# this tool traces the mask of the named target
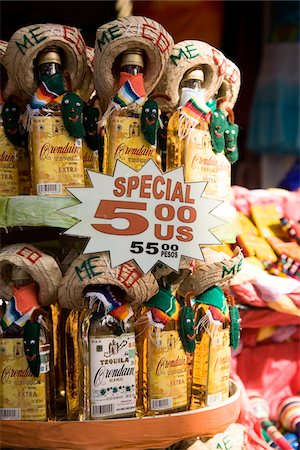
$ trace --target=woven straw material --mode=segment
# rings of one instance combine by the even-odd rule
[[[224,79],[220,88],[218,97],[224,97],[227,99],[220,104],[220,109],[227,115],[228,113],[225,108],[233,109],[235,104],[238,97],[239,92],[241,83],[241,76],[239,68],[231,61],[228,59],[226,59],[226,73]]]
[[[149,95],[157,84],[164,70],[174,44],[173,38],[160,24],[153,20],[142,16],[131,16],[118,19],[100,26],[97,31],[95,47],[94,77],[96,90],[100,99],[102,111],[105,111],[109,102],[117,91],[118,87],[119,55],[126,50],[137,48],[144,51],[145,57],[144,72],[144,83],[146,94]]]
[[[188,293],[191,293],[195,295],[199,295],[211,287],[215,285],[222,287],[228,283],[240,269],[243,259],[243,255],[240,248],[237,246],[231,259],[227,254],[220,252],[216,252],[208,248],[203,248],[202,250],[204,255],[205,261],[198,261],[193,273],[183,281],[179,288],[179,293],[184,296]]]
[[[205,42],[194,40],[186,40],[178,43],[174,46],[162,77],[156,87],[154,94],[163,93],[170,97],[170,101],[166,102],[166,107],[176,108],[179,100],[179,87],[185,73],[200,65],[204,73],[204,80],[202,84],[204,92],[204,97],[206,101],[210,100],[216,93],[221,85],[225,75],[226,67],[226,58],[221,52]],[[160,104],[164,102],[160,99]]]
[[[30,244],[23,243],[19,243],[3,247],[0,252],[0,297],[7,301],[11,299],[13,291],[12,289],[11,270],[12,265],[18,266],[31,275],[39,287],[38,296],[40,306],[46,306],[56,301],[58,288],[60,284],[62,276],[60,269],[54,258]]]
[[[88,102],[92,94],[95,89],[94,80],[93,70],[94,60],[94,49],[90,47],[86,46],[86,59],[87,63],[86,74],[83,81],[82,85],[79,88],[80,97],[81,97],[83,101]]]
[[[86,286],[94,284],[112,285],[116,285],[126,292],[126,300],[132,304],[139,304],[145,302],[158,292],[158,285],[154,277],[151,273],[143,275],[136,265],[132,262],[128,262],[111,269],[109,254],[105,252],[100,253],[83,254],[74,260],[66,272],[62,280],[58,293],[58,301],[62,307],[72,309],[83,309],[84,305],[83,299],[84,297],[83,291]]]
[[[37,24],[24,27],[16,31],[11,38],[8,45],[4,60],[5,65],[10,76],[16,85],[30,98],[37,88],[37,84],[34,78],[34,61],[40,51],[50,46],[56,46],[61,50],[63,58],[63,69],[70,77],[72,86],[72,90],[76,90],[82,83],[85,76],[86,66],[86,60],[85,43],[78,29],[73,27],[56,24]]]

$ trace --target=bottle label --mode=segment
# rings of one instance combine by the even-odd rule
[[[150,335],[148,341],[148,387],[150,407],[150,411],[157,411],[180,408],[187,405],[187,359],[183,348],[181,342],[178,331],[174,330],[172,331],[161,331],[159,335],[159,341],[157,338],[156,331],[149,331]]]
[[[47,419],[46,412],[46,387],[45,372],[38,377],[33,377],[30,370],[24,353],[23,344],[23,338],[2,338],[0,341],[0,420],[38,420],[42,421]]]
[[[108,174],[112,174],[115,166],[116,160],[119,160],[137,171],[151,158],[155,160],[156,154],[156,148],[146,141],[141,130],[140,122],[140,118],[135,118],[120,116],[112,116],[109,120],[109,125],[107,135],[108,144],[106,149],[107,153],[104,157],[104,171]]]
[[[29,153],[25,147],[21,146],[17,146],[18,158],[18,162],[19,184],[19,194],[22,195],[27,195],[31,193],[31,185],[30,164],[30,160]]]
[[[90,338],[90,385],[91,417],[93,418],[131,413],[134,413],[136,409],[136,380],[135,357],[135,337],[134,333],[127,333],[120,336],[113,336],[97,338],[92,336]]]
[[[33,192],[39,195],[70,195],[65,187],[80,187],[84,186],[84,172],[82,152],[82,144],[78,145],[77,139],[69,135],[65,129],[61,116],[54,116],[50,117],[32,117],[32,130],[30,134],[29,146],[33,163]]]
[[[18,163],[16,151],[15,147],[7,138],[4,131],[4,127],[0,124],[0,183],[1,187],[0,191],[0,195],[19,195],[18,167]]]

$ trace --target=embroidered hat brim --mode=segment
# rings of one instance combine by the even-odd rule
[[[24,92],[29,99],[36,90],[37,84],[34,75],[34,64],[39,52],[45,48],[54,46],[59,48],[63,56],[63,69],[70,78],[72,90],[78,89],[81,85],[85,76],[87,63],[86,62],[85,42],[81,34],[77,28],[64,25],[47,23],[49,24],[37,24],[23,27],[16,31],[11,38],[8,44],[4,59],[4,63],[9,75],[20,90]]]
[[[97,30],[95,46],[94,77],[96,90],[100,99],[102,111],[105,111],[110,101],[118,89],[118,71],[120,68],[120,60],[119,56],[126,50],[137,48],[143,51],[145,58],[144,71],[143,69],[145,90],[147,95],[151,93],[162,75],[174,44],[173,38],[160,24],[153,20],[146,17],[138,16],[129,16],[112,21],[101,26]]]
[[[126,300],[132,304],[140,304],[146,301],[158,292],[158,285],[154,277],[149,271],[145,276],[133,262],[127,262],[112,269],[108,252],[101,252],[89,254],[81,254],[74,260],[64,275],[58,293],[58,301],[62,307],[72,309],[83,309],[84,305],[83,299],[84,295],[83,290],[89,285],[97,284],[108,285],[114,285],[119,287],[126,292]]]
[[[176,108],[179,100],[179,90],[180,84],[186,72],[191,70],[200,66],[204,73],[204,80],[202,84],[205,100],[207,101],[214,97],[220,87],[226,72],[226,59],[222,52],[205,42],[196,40],[186,40],[175,44],[173,48],[162,77],[156,87],[154,94],[164,94],[170,98],[168,101],[160,100],[160,105],[166,104],[167,107]]]
[[[12,265],[20,267],[32,276],[33,280],[38,284],[38,298],[40,306],[45,306],[55,302],[57,298],[57,292],[61,281],[62,275],[61,271],[57,263],[53,257],[45,253],[31,244],[19,243],[3,247],[0,252],[0,297],[7,301],[11,299],[13,291],[12,288],[11,271]]]
[[[178,292],[184,297],[188,292],[194,294],[195,296],[201,294],[214,285],[219,286],[223,288],[234,276],[241,268],[243,260],[243,255],[240,248],[236,246],[232,259],[226,254],[221,252],[217,252],[209,248],[202,248],[205,261],[197,261],[195,269],[193,273],[183,281],[179,288]]]

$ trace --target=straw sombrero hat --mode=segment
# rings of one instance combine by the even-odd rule
[[[92,94],[95,89],[93,73],[94,57],[94,49],[90,47],[86,46],[86,59],[87,63],[86,74],[82,84],[79,88],[80,96],[81,97],[83,101],[88,102]]]
[[[241,82],[241,76],[239,68],[231,61],[228,59],[226,59],[226,72],[222,83],[219,89],[218,93],[218,97],[225,97],[225,99],[220,105],[220,109],[227,115],[226,107],[227,108],[233,109],[237,99],[239,93]]]
[[[167,107],[176,108],[179,100],[179,87],[185,73],[200,65],[204,73],[204,79],[203,83],[204,97],[206,101],[210,100],[218,90],[224,78],[226,67],[226,58],[221,52],[205,42],[194,40],[186,40],[175,44],[162,77],[155,89],[155,94],[162,93],[170,98],[167,104]],[[164,102],[162,102],[162,107]]]
[[[173,38],[160,24],[153,20],[142,16],[131,16],[121,18],[105,24],[99,27],[96,34],[94,72],[95,87],[99,97],[102,102],[102,111],[106,110],[108,103],[117,91],[118,87],[118,72],[119,56],[126,50],[137,48],[144,51],[145,58],[144,75],[144,83],[146,94],[150,94],[158,82],[164,70],[166,64],[168,60],[174,44]]]
[[[21,28],[14,33],[9,42],[7,48],[4,61],[6,67],[9,75],[17,86],[30,98],[36,90],[37,84],[34,78],[34,61],[40,51],[50,46],[58,47],[62,54],[63,64],[63,68],[70,77],[72,90],[76,90],[82,83],[85,75],[86,65],[86,59],[85,44],[81,34],[77,28],[73,27],[56,24],[36,24]]]
[[[202,293],[214,285],[221,286],[221,287],[227,284],[232,277],[240,270],[243,259],[243,255],[240,248],[236,247],[234,251],[233,257],[230,258],[228,255],[222,252],[217,252],[209,248],[202,248],[205,261],[200,261],[196,262],[196,267],[192,274],[182,282],[179,288],[179,292],[183,297],[189,292],[198,295]]]
[[[111,285],[116,285],[126,292],[126,300],[133,304],[143,303],[157,293],[158,289],[158,285],[154,277],[151,273],[143,275],[137,266],[132,262],[127,262],[112,269],[108,252],[99,252],[101,253],[82,254],[73,261],[63,278],[58,293],[58,301],[62,307],[72,309],[83,309],[84,305],[83,300],[84,296],[83,291],[86,286],[94,284]]]
[[[47,254],[30,244],[23,243],[19,243],[3,247],[0,251],[0,297],[7,301],[11,300],[12,294],[11,269],[13,265],[17,266],[29,273],[39,286],[38,297],[39,303],[42,307],[48,305],[56,301],[57,292],[62,276],[59,266],[53,257]]]

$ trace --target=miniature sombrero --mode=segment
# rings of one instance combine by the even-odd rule
[[[168,105],[176,109],[179,99],[179,87],[185,73],[199,66],[204,73],[203,87],[205,100],[208,101],[213,98],[221,85],[226,71],[226,58],[220,51],[205,42],[194,40],[186,40],[175,44],[162,77],[161,78],[155,89],[155,94],[162,93],[169,97]]]
[[[41,306],[46,306],[56,301],[57,291],[61,281],[62,275],[59,266],[53,257],[47,254],[30,244],[23,243],[19,243],[3,247],[0,252],[0,298],[9,301],[12,296],[11,270],[13,265],[17,266],[29,273],[39,286],[38,295],[38,299]]]
[[[226,73],[217,94],[217,97],[225,97],[225,99],[220,105],[220,109],[227,115],[228,113],[225,108],[233,109],[237,99],[239,93],[241,82],[241,76],[239,68],[231,61],[228,59],[226,59]]]
[[[83,101],[88,102],[92,94],[95,89],[93,73],[94,57],[94,49],[90,47],[86,46],[86,52],[87,68],[85,77],[82,84],[79,88],[79,94]]]
[[[144,72],[144,83],[146,94],[149,95],[157,84],[164,70],[166,64],[168,60],[174,44],[173,38],[160,24],[153,20],[146,17],[138,16],[130,16],[118,19],[100,26],[97,31],[95,46],[94,77],[96,90],[102,103],[102,111],[106,110],[108,104],[111,99],[118,89],[118,73],[120,61],[119,56],[126,50],[137,48],[143,51],[145,59]]]
[[[241,268],[243,260],[243,255],[240,248],[236,247],[234,251],[233,257],[230,258],[228,255],[222,252],[217,252],[209,248],[202,248],[205,261],[197,261],[195,269],[192,274],[183,281],[180,286],[178,291],[183,296],[190,292],[195,295],[199,295],[211,287],[215,285],[222,287],[228,283],[229,281]]]
[[[112,269],[108,252],[98,252],[100,253],[85,254],[79,255],[72,263],[66,272],[62,280],[58,293],[58,301],[62,307],[72,309],[83,309],[84,305],[83,300],[84,296],[83,291],[86,286],[94,284],[111,285],[115,285],[126,291],[126,300],[133,304],[143,303],[157,293],[158,289],[157,283],[150,271],[145,276],[133,262],[127,262]]]
[[[82,83],[85,75],[86,67],[86,58],[85,43],[81,34],[77,28],[73,27],[56,24],[36,24],[21,28],[14,33],[8,44],[5,56],[4,63],[9,75],[17,86],[30,98],[36,90],[37,84],[34,78],[34,61],[40,51],[48,47],[58,47],[62,55],[63,65],[63,69],[66,75],[70,77],[71,85],[71,90],[76,90]]]

